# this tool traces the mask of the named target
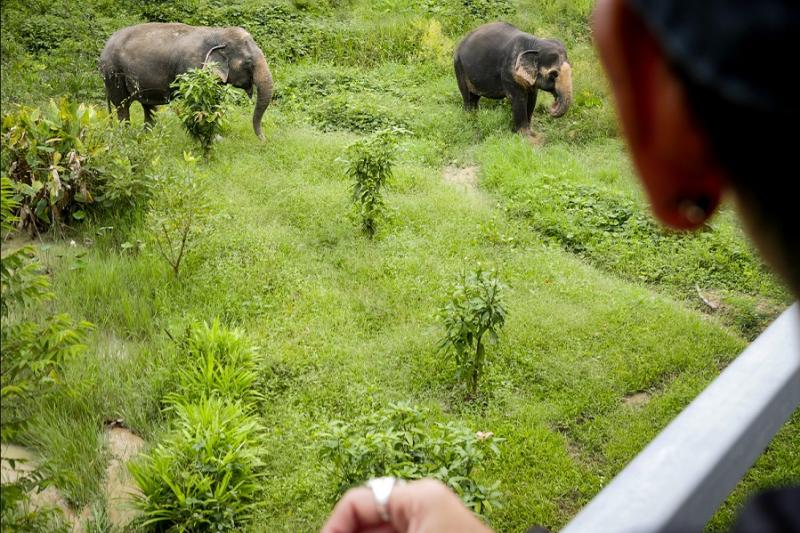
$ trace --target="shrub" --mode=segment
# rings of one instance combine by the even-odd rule
[[[397,129],[383,130],[368,138],[357,141],[349,146],[346,150],[345,155],[347,166],[345,174],[353,180],[352,193],[355,215],[360,221],[363,230],[371,239],[377,230],[377,222],[384,212],[383,189],[387,181],[391,177],[393,161],[398,137],[404,131]]]
[[[109,147],[102,140],[102,129],[106,124],[106,114],[94,108],[63,99],[52,101],[42,110],[20,106],[15,111],[4,116],[2,124],[3,150],[3,166],[14,183],[15,192],[19,202],[20,225],[33,231],[41,227],[58,227],[72,220],[81,220],[86,216],[85,207],[93,202],[99,179],[99,171],[91,165],[94,158]]]
[[[195,175],[191,166],[175,172],[170,172],[155,179],[154,187],[155,191],[150,203],[150,210],[148,216],[148,227],[158,253],[170,266],[176,277],[186,256],[194,247],[212,211],[208,200],[207,185],[203,178]],[[193,163],[192,157],[185,153],[184,157],[187,163]]]
[[[455,423],[424,425],[424,413],[418,408],[405,403],[400,403],[350,422],[332,421],[316,435],[321,444],[320,454],[329,463],[328,468],[336,483],[336,489],[332,494],[337,498],[350,488],[374,477],[391,475],[410,480],[431,477],[438,479],[450,486],[474,512],[484,514],[499,503],[498,483],[488,486],[478,482],[475,472],[499,454],[498,444],[504,440],[496,437],[490,432],[474,432]]]
[[[239,401],[248,409],[257,405],[263,398],[256,388],[258,377],[258,359],[254,350],[246,344],[240,331],[224,329],[216,319],[212,324],[198,324],[189,328],[186,339],[181,347],[184,354],[182,358],[185,362],[178,370],[178,391],[167,396],[166,401],[172,405],[190,403],[198,403],[211,397]]]
[[[345,130],[360,133],[373,133],[382,129],[393,128],[404,128],[406,124],[405,120],[393,115],[389,110],[373,103],[352,96],[348,94],[336,94],[324,99],[320,105],[312,108],[310,117],[315,125],[324,131]]]
[[[135,501],[136,507],[142,512],[141,527],[151,531],[223,531],[245,527],[252,519],[256,507],[260,504],[263,491],[264,464],[262,457],[262,429],[254,417],[244,412],[239,403],[232,403],[219,398],[204,398],[195,404],[175,404],[173,411],[175,415],[174,427],[165,440],[150,453],[129,464],[129,469],[142,492]]]
[[[163,128],[152,134],[135,131],[127,125],[113,124],[105,111],[63,98],[57,101],[52,100],[42,109],[20,106],[2,118],[2,166],[11,179],[17,204],[15,208],[20,228],[34,232],[50,228],[57,230],[71,222],[86,219],[88,210],[120,209],[141,208],[151,192],[151,183],[145,171],[154,156],[154,149],[163,134]]]
[[[212,144],[217,136],[223,132],[228,124],[227,115],[235,99],[234,89],[229,85],[221,83],[219,77],[215,72],[213,63],[198,69],[193,69],[178,76],[171,86],[175,91],[175,98],[172,105],[183,126],[194,140],[200,143],[203,150],[204,157],[208,158]]]
[[[440,348],[452,354],[456,363],[458,378],[465,382],[468,393],[471,397],[475,396],[485,363],[485,350],[484,341],[487,337],[491,344],[496,344],[498,340],[498,331],[504,326],[507,312],[501,295],[505,288],[493,272],[484,271],[480,268],[462,275],[460,280],[453,289],[450,301],[442,308],[441,313],[445,328],[445,335],[440,343]]]

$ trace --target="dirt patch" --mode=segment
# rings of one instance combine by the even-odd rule
[[[629,395],[624,398],[623,403],[628,406],[635,407],[643,406],[650,401],[651,395],[646,392],[639,392]]]
[[[469,192],[473,193],[478,191],[478,166],[459,167],[453,166],[446,166],[443,171],[443,180],[447,183]]]
[[[3,484],[13,483],[30,474],[39,467],[40,461],[37,455],[31,450],[21,446],[9,444],[0,444],[0,469],[1,473],[0,478]],[[70,507],[66,500],[55,487],[50,486],[40,492],[31,492],[29,501],[32,509],[57,508],[61,510],[65,518],[72,526],[72,531],[81,533],[84,529],[81,523],[89,516],[90,512],[88,507],[79,515]]]
[[[106,428],[106,441],[111,458],[107,467],[104,490],[109,520],[115,527],[124,528],[134,517],[136,512],[131,505],[132,495],[140,492],[127,468],[127,463],[143,449],[144,441],[129,430],[120,426],[119,422],[113,422]],[[4,483],[12,483],[31,473],[39,467],[40,461],[37,455],[30,449],[20,446],[3,443],[0,447],[2,459],[0,480]],[[33,509],[56,507],[62,511],[66,520],[72,525],[72,532],[82,532],[92,513],[88,505],[79,513],[72,509],[55,487],[50,486],[38,493],[34,492],[30,494],[30,504]]]
[[[127,468],[127,463],[141,451],[145,442],[139,437],[117,423],[113,423],[106,431],[107,444],[111,457],[106,472],[106,478],[104,490],[108,507],[108,516],[111,523],[117,527],[122,527],[128,524],[135,516],[135,510],[131,507],[132,496],[140,492]]]

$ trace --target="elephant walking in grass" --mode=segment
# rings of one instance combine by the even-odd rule
[[[480,96],[495,99],[507,98],[511,100],[515,130],[531,136],[530,125],[531,117],[536,104],[538,89],[550,92],[556,98],[550,109],[551,117],[561,117],[566,113],[572,101],[572,74],[564,45],[558,40],[542,39],[521,31],[510,24],[498,22],[481,26],[465,37],[458,45],[454,55],[454,65],[457,82],[466,110],[476,110]]]
[[[99,65],[105,84],[107,99],[116,108],[119,120],[129,120],[129,108],[133,101],[140,102],[144,110],[145,121],[151,124],[155,107],[169,102],[172,95],[171,84],[179,75],[212,62],[221,81],[245,90],[251,98],[255,87],[257,94],[253,115],[253,130],[262,140],[261,119],[272,98],[273,81],[265,57],[249,33],[241,27],[216,28],[212,27],[195,27],[179,23],[147,23],[124,28],[114,33],[108,40],[102,52]]]

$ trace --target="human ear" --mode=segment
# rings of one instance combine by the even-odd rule
[[[631,10],[624,0],[599,0],[593,16],[594,36],[601,60],[610,80],[622,126],[636,168],[644,184],[655,214],[663,222],[678,229],[694,229],[706,222],[720,202],[728,181],[714,155],[709,139],[696,120],[683,83],[655,38],[639,16]]]

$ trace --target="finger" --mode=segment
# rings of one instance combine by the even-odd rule
[[[349,490],[345,495],[336,505],[330,517],[323,527],[320,533],[359,533],[385,524],[379,515],[375,501],[371,490],[365,487],[360,487]]]
[[[362,529],[359,533],[397,533],[397,531],[392,525],[387,523],[382,524],[374,527],[370,527],[366,529]]]

